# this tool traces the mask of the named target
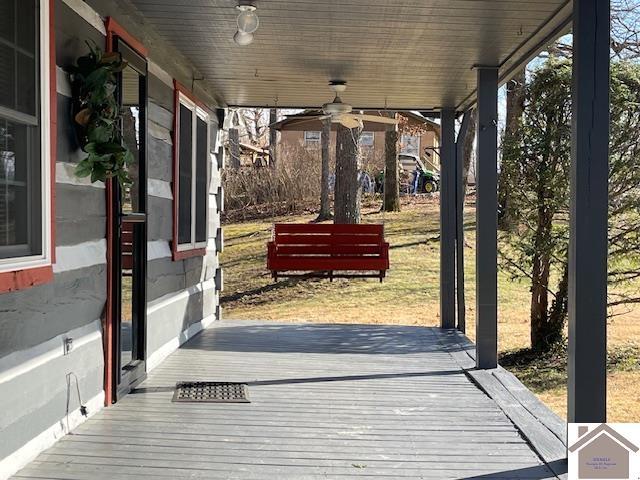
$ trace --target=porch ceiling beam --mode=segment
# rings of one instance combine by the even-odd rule
[[[498,67],[478,67],[477,72],[477,89],[478,93],[477,110],[477,123],[476,212],[476,362],[478,369],[497,368],[497,130],[498,108]]]
[[[452,108],[442,109],[441,122],[441,145],[440,149],[441,155],[440,202],[440,323],[442,328],[451,329],[456,328],[455,305],[455,275],[456,207],[455,203],[456,197],[455,181],[456,173],[455,120],[455,112]]]
[[[607,289],[607,247],[609,102],[610,0],[574,0],[573,47],[571,190],[568,294],[569,328],[568,365],[568,422],[606,422],[606,347]]]

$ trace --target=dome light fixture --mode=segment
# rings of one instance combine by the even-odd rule
[[[235,8],[240,11],[237,17],[237,31],[233,37],[236,44],[243,46],[251,44],[254,38],[253,33],[259,28],[259,18],[256,12],[257,8],[252,0],[239,0],[238,4]]]
[[[233,39],[237,45],[242,46],[246,46],[252,43],[254,39],[254,37],[252,33],[248,33],[238,30],[235,34],[233,38]]]
[[[259,25],[259,18],[256,12],[256,6],[252,4],[246,3],[241,3],[236,7],[240,12],[237,18],[238,31],[246,33],[254,33],[258,29]]]

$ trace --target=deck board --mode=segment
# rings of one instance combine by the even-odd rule
[[[227,321],[218,323],[191,340],[153,371],[139,389],[111,408],[103,410],[29,464],[14,478],[83,479],[191,478],[260,479],[360,479],[557,478],[533,450],[501,408],[469,378],[452,354],[459,355],[445,345],[441,334],[430,328],[390,326],[297,324]],[[248,382],[250,404],[204,404],[172,403],[173,389],[177,381],[202,380]]]

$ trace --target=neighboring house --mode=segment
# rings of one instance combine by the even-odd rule
[[[400,134],[400,148],[399,153],[419,156],[428,168],[439,170],[440,164],[439,156],[440,134],[440,125],[422,116],[412,112],[400,112],[400,116],[404,117],[402,124],[406,124],[412,131],[421,131],[421,134]],[[306,111],[299,114],[291,115],[271,126],[281,132],[281,137],[279,145],[280,151],[284,153],[289,148],[302,146],[308,149],[320,149],[322,124],[321,120],[308,119],[309,115],[322,116],[321,111]],[[364,121],[364,127],[360,137],[360,143],[363,153],[363,165],[368,166],[380,166],[383,162],[385,150],[385,137],[386,125]],[[334,126],[331,133],[330,150],[334,156],[336,142],[336,131]]]
[[[191,92],[193,65],[145,29],[114,0],[23,0],[3,2],[0,33],[3,63],[0,78],[0,393],[0,478],[6,476],[106,404],[117,402],[178,346],[220,315],[218,299],[222,283],[217,254],[223,248],[219,216],[223,201],[218,154],[218,108],[212,93],[199,88]],[[119,51],[128,62],[118,87],[123,111],[124,140],[137,159],[129,172],[135,182],[122,201],[114,181],[91,183],[74,175],[75,166],[84,156],[78,145],[72,111],[72,90],[66,68],[88,53],[87,41],[103,49]]]
[[[606,424],[602,424],[589,432],[587,426],[579,426],[579,439],[568,448],[571,453],[578,451],[578,479],[616,479],[629,478],[630,454],[637,452],[639,448]]]

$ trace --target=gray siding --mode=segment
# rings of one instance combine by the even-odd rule
[[[106,232],[106,221],[105,206],[106,202],[104,189],[87,186],[82,186],[63,184],[58,184],[56,188],[56,245],[72,245],[84,242],[105,238]]]
[[[88,324],[101,317],[106,297],[106,284],[105,265],[97,265],[92,267],[84,268],[56,274],[53,282],[32,288],[2,295],[0,305],[0,358],[13,352],[29,348],[39,344],[75,328]],[[0,403],[4,400],[0,395]]]
[[[98,398],[103,389],[102,319],[106,298],[106,266],[104,258],[82,259],[83,243],[105,242],[106,229],[105,190],[74,180],[73,176],[61,175],[55,186],[56,247],[63,247],[52,283],[0,295],[0,459],[9,455],[42,432],[61,423],[67,414],[79,407],[75,383],[77,378],[83,402]],[[213,277],[218,266],[216,252],[209,252],[207,256],[175,261],[169,256],[151,259],[148,263],[148,287],[149,315],[147,329],[148,356],[177,340],[184,341],[183,331],[214,314],[218,306],[218,296],[210,281],[203,292],[202,281]],[[173,88],[155,76],[149,75],[149,97],[148,174],[160,187],[161,196],[149,196],[149,241],[164,242],[170,247],[173,224],[173,202],[167,197],[172,181]],[[60,0],[55,1],[56,54],[58,66],[64,70],[87,52],[86,40],[104,48],[104,37]],[[57,158],[59,173],[72,172],[72,166],[85,156],[79,149],[73,124],[71,98],[57,93]],[[67,336],[80,343],[69,353],[63,356],[63,343]],[[104,16],[117,11],[110,0],[104,0],[104,11],[98,12]],[[77,247],[81,261],[75,265]],[[154,252],[166,252],[164,248],[156,248]]]
[[[77,409],[79,404],[76,388],[76,377],[83,403],[96,398],[103,390],[103,356],[100,321],[106,298],[106,272],[104,258],[95,258],[92,266],[73,265],[73,260],[66,266],[57,265],[53,282],[36,287],[0,295],[0,458],[7,456],[41,433],[62,421],[67,414]],[[105,189],[72,183],[55,183],[55,247],[77,248],[81,254],[83,242],[105,241]],[[85,41],[94,41],[101,47],[104,43],[103,36],[60,1],[55,1],[56,59],[58,66],[64,69],[88,50]],[[57,161],[60,169],[64,163],[76,163],[84,156],[78,147],[72,120],[70,99],[58,93],[57,98]],[[64,337],[72,337],[77,347],[63,356],[63,341]]]
[[[163,240],[170,241],[172,238],[173,222],[173,204],[172,200],[160,197],[148,196],[148,241],[159,240]]]
[[[53,283],[12,293],[5,293],[0,296],[0,358],[11,352],[31,347],[79,326],[92,322],[100,317],[106,295],[106,277],[104,265],[56,274]],[[71,245],[104,238],[104,190],[90,187],[57,183],[55,187],[56,215],[56,246]],[[97,42],[104,42],[101,36],[96,37],[96,30],[84,22],[59,0],[56,4],[56,49],[58,66],[65,67],[86,50],[85,39],[91,39]],[[71,124],[70,100],[58,94],[58,129],[58,162],[77,162],[81,157],[76,144]]]

